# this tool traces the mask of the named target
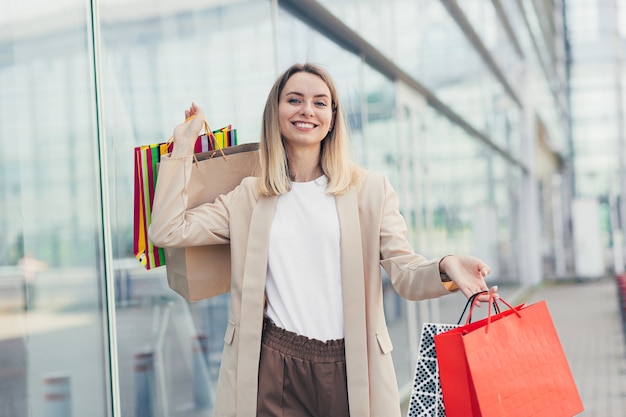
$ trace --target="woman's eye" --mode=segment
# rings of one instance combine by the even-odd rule
[[[324,102],[316,102],[316,105],[321,107],[325,107],[328,105]]]
[[[288,101],[288,103],[294,104],[298,104],[300,101],[298,99],[294,98],[290,98]]]

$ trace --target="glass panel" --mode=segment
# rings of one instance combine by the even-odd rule
[[[139,410],[154,410],[154,415],[185,416],[211,416],[229,305],[228,294],[190,304],[168,288],[164,267],[145,270],[133,255],[133,147],[140,145],[163,142],[169,138],[175,125],[183,120],[185,110],[193,100],[202,106],[212,130],[232,124],[237,129],[238,143],[257,142],[265,99],[276,74],[271,2],[252,0],[231,1],[209,0],[192,4],[182,2],[101,0],[104,103],[104,116],[107,138],[111,153],[109,163],[115,266],[121,405],[123,416],[136,416]]]
[[[524,58],[530,68],[538,68],[539,65],[535,51],[533,41],[529,33],[525,18],[522,12],[521,6],[519,0],[499,0],[505,14],[509,20],[512,30],[518,41],[523,52]]]
[[[617,132],[615,119],[607,118],[600,118],[602,119],[585,120],[575,123],[575,127],[573,131],[574,143],[575,148],[583,143],[587,143],[591,146],[605,152],[609,149],[616,149]]]
[[[433,112],[429,116],[426,121],[429,149],[429,170],[430,186],[425,193],[430,201],[428,210],[423,210],[422,222],[427,225],[426,244],[433,253],[472,253],[488,262],[492,269],[491,280],[514,281],[519,280],[514,264],[509,263],[515,243],[511,239],[515,232],[511,229],[515,224],[519,214],[515,212],[516,201],[519,202],[518,189],[520,173],[481,144],[439,115]],[[497,224],[488,219],[498,218]]]
[[[605,89],[609,90],[614,88],[615,80],[611,77],[607,77],[607,74],[613,74],[615,69],[613,60],[612,62],[602,61],[587,65],[583,64],[573,66],[571,73],[571,80],[570,84],[575,94],[578,89]]]
[[[413,43],[413,52],[418,58],[408,58],[418,65],[412,68],[405,64],[404,57],[398,57],[398,63],[438,96],[443,102],[475,128],[490,137],[500,145],[505,146],[504,137],[491,134],[492,116],[503,107],[510,105],[510,101],[502,87],[494,78],[456,23],[440,1],[429,0],[421,3],[420,11],[420,24],[415,31],[398,31],[396,36],[399,44]],[[519,146],[514,146],[511,150],[515,152]],[[401,48],[407,51],[408,45]]]
[[[580,90],[576,93],[572,95],[572,117],[576,120],[596,120],[600,119],[613,118],[617,117],[614,103],[617,104],[615,92],[613,88],[610,89],[590,89]]]
[[[573,63],[571,74],[571,102],[573,149],[574,182],[576,195],[582,197],[592,197],[612,195],[620,188],[619,168],[618,121],[624,116],[618,113],[618,98],[615,93],[617,72],[616,51],[616,25],[623,16],[623,3],[611,0],[569,0],[566,5],[568,29]],[[623,32],[623,25],[618,25],[617,32]]]
[[[576,180],[576,191],[578,196],[588,196],[609,195],[614,191],[613,188],[617,182],[616,174],[617,172],[617,159],[610,155],[596,153],[588,156],[578,156],[575,161],[575,168],[577,173]]]
[[[362,36],[366,41],[385,53],[389,53],[393,47],[393,30],[388,30],[396,24],[393,14],[394,2],[383,2],[376,0],[320,0],[320,2],[344,24]]]
[[[584,0],[583,1],[569,0],[567,3],[567,12],[568,28],[572,37],[572,41],[576,42],[581,40],[586,41],[592,41],[597,39],[599,31],[598,10],[596,4],[597,0],[592,1]]]
[[[366,65],[364,69],[364,84],[361,93],[364,97],[366,120],[366,126],[364,130],[364,135],[367,151],[367,168],[385,174],[396,188],[400,186],[401,167],[399,158],[400,144],[395,107],[394,85],[391,81]]]
[[[621,6],[621,2],[616,2],[613,0],[567,0],[566,5],[568,28],[570,38],[573,44],[584,42],[598,43],[598,41],[609,39],[613,36],[616,25],[621,16],[615,15],[615,12],[621,10],[617,5]],[[621,32],[622,28],[619,27],[616,29]]]
[[[506,78],[513,89],[517,91],[518,78],[521,68],[521,62],[513,45],[500,20],[497,15],[492,2],[464,2],[462,1],[457,3],[462,10],[481,40],[485,47],[490,53],[505,78]]]
[[[95,133],[95,101],[88,2],[75,0],[37,3],[0,0],[0,146],[4,150],[0,155],[0,416],[9,417],[77,415],[108,416],[107,389],[107,343],[103,305],[102,232],[97,151],[98,139]]]

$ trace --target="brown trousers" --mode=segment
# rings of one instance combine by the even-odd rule
[[[278,327],[270,320],[265,318],[260,357],[257,408],[257,417],[349,417],[344,339],[324,342],[298,335]]]

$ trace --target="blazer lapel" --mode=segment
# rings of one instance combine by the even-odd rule
[[[369,416],[369,402],[364,402],[363,398],[369,398],[369,390],[366,319],[365,292],[362,245],[357,195],[356,187],[352,186],[348,192],[336,197],[336,201],[340,227],[340,241],[342,285],[347,372],[350,414],[357,416]]]
[[[253,212],[250,224],[242,286],[240,333],[238,349],[238,359],[239,365],[237,371],[237,404],[239,416],[255,416],[258,379],[258,370],[260,355],[260,350],[253,347],[260,347],[264,304],[264,298],[270,231],[278,197],[262,197],[258,202]]]

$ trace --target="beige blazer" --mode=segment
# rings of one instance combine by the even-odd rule
[[[366,171],[361,182],[336,199],[340,227],[341,263],[347,373],[350,412],[352,416],[399,417],[401,412],[396,378],[391,356],[392,346],[384,317],[381,266],[386,270],[396,291],[405,298],[415,300],[438,297],[450,293],[441,281],[438,266],[440,258],[428,260],[414,252],[406,239],[406,224],[399,211],[397,195],[385,176]],[[266,197],[259,194],[254,177],[246,178],[235,190],[217,199],[215,203],[188,209],[186,186],[192,167],[192,157],[176,158],[165,157],[161,161],[149,234],[154,244],[163,247],[174,247],[230,243],[232,268],[230,312],[216,394],[215,416],[255,417],[256,411],[257,383],[264,304],[264,293],[268,253],[268,240],[278,197]]]

